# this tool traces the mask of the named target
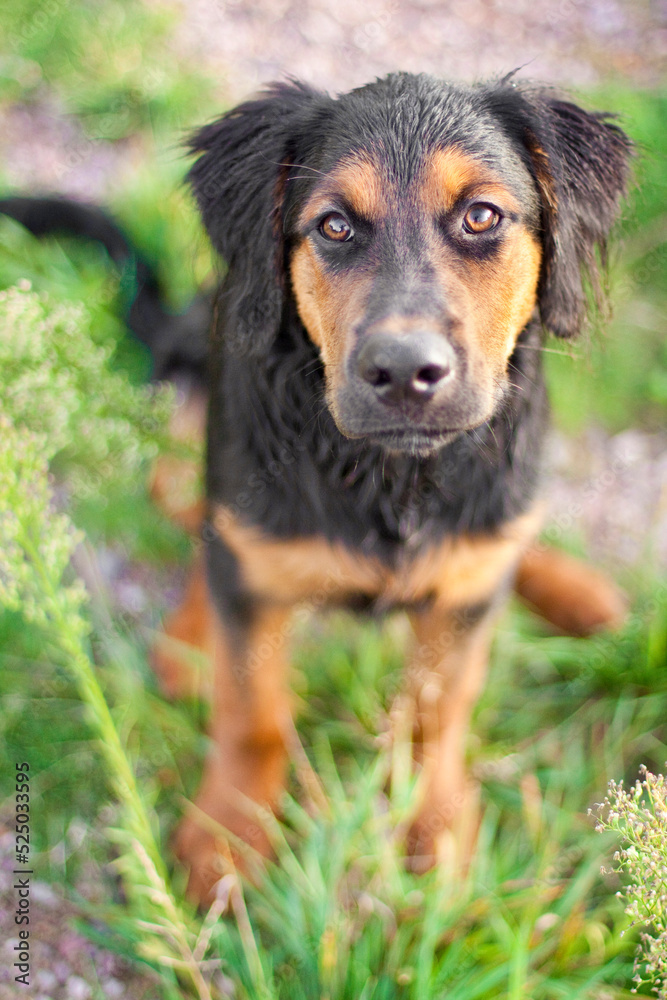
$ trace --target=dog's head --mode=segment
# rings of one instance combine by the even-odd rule
[[[594,275],[625,186],[631,143],[606,116],[588,113],[546,91],[517,85],[510,80],[465,89],[429,77],[398,74],[334,99],[296,84],[276,86],[261,98],[235,109],[196,135],[191,148],[202,154],[189,173],[210,237],[228,265],[225,337],[231,350],[257,356],[267,354],[293,299],[307,334],[319,350],[325,369],[327,403],[342,434],[381,443],[389,449],[428,455],[464,430],[482,425],[495,413],[508,384],[508,365],[520,334],[537,309],[544,327],[562,338],[578,334],[586,312],[585,276]]]

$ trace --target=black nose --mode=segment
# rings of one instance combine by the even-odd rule
[[[356,365],[358,375],[373,387],[377,396],[388,404],[393,405],[403,402],[426,402],[454,375],[455,363],[454,350],[444,337],[433,332],[416,332],[403,335],[377,333],[369,335],[357,356]]]

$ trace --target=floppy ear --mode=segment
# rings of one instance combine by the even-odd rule
[[[540,196],[543,258],[538,298],[542,321],[545,327],[559,337],[570,338],[579,334],[586,315],[587,303],[584,281],[587,277],[598,294],[600,266],[604,267],[607,237],[618,215],[620,202],[626,191],[632,145],[626,134],[603,113],[590,113],[545,91],[519,87],[507,78],[491,100],[506,127],[523,146]]]
[[[542,320],[546,328],[561,338],[574,337],[580,332],[587,306],[583,278],[591,279],[595,292],[599,290],[599,265],[605,265],[607,237],[618,215],[620,201],[626,192],[632,144],[625,133],[604,114],[589,113],[570,103],[553,99],[542,99],[541,134],[530,150],[542,203],[544,261],[539,291],[539,302]]]
[[[245,354],[263,354],[277,333],[282,313],[283,297],[280,208],[282,199],[280,179],[286,175],[291,148],[309,116],[308,111],[324,96],[298,83],[273,85],[261,98],[243,104],[201,129],[189,142],[190,151],[202,154],[190,170],[187,179],[195,193],[204,222],[213,244],[227,263],[228,273],[223,286],[224,329],[222,335],[233,351]]]

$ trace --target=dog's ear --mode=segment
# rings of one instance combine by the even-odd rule
[[[522,143],[540,196],[543,259],[538,298],[542,322],[549,331],[562,338],[572,338],[580,332],[587,312],[586,280],[591,281],[593,293],[598,294],[600,270],[605,265],[607,237],[619,213],[620,202],[626,191],[632,143],[608,114],[588,112],[545,91],[519,88],[505,80],[502,89],[510,101],[503,101],[505,123]]]
[[[558,336],[568,338],[579,334],[586,312],[586,294],[583,281],[588,276],[597,292],[599,264],[605,265],[607,237],[618,215],[620,201],[626,192],[631,144],[625,133],[604,114],[589,113],[566,101],[548,99],[542,101],[544,126],[541,136],[531,150],[542,203],[544,260],[539,293],[540,312],[545,327]]]
[[[223,285],[225,341],[235,353],[263,354],[279,329],[284,297],[282,269],[281,180],[287,174],[290,149],[309,116],[308,112],[324,96],[298,83],[275,84],[257,99],[240,105],[194,135],[189,144],[191,151],[200,155],[188,174],[188,181],[195,193],[204,222],[212,242],[227,264],[229,276]]]

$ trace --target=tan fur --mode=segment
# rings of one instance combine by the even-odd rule
[[[477,603],[492,596],[500,580],[512,570],[522,551],[534,537],[539,523],[539,513],[533,512],[518,518],[494,534],[448,538],[415,558],[406,557],[397,568],[390,568],[377,559],[369,558],[323,538],[271,539],[254,527],[245,525],[223,507],[214,510],[212,521],[220,536],[238,560],[243,580],[248,590],[265,600],[283,604],[296,604],[322,592],[334,601],[360,593],[389,606],[395,603],[416,603],[431,597],[439,605],[454,608]]]
[[[548,209],[550,214],[555,218],[558,208],[558,199],[555,187],[555,182],[550,168],[548,155],[540,145],[535,136],[528,134],[528,145],[530,149],[532,161],[544,204]]]
[[[462,199],[488,200],[498,202],[509,210],[516,212],[519,206],[506,187],[500,184],[494,174],[481,162],[457,147],[433,151],[425,164],[419,187],[419,199],[424,209],[434,216],[450,210]]]
[[[461,325],[462,337],[472,354],[472,363],[480,374],[492,379],[503,373],[519,334],[529,320],[535,306],[541,261],[541,249],[538,239],[522,227],[513,226],[501,252],[490,261],[468,260],[462,271],[449,253],[442,255],[437,269],[445,295],[456,302],[458,315],[469,319]],[[454,147],[433,152],[426,166],[419,193],[421,206],[434,217],[439,217],[464,200],[489,202],[505,213],[517,211],[519,207],[514,196],[487,167],[473,157]]]
[[[465,763],[466,740],[472,711],[483,686],[496,612],[487,613],[479,623],[469,628],[457,615],[444,613],[435,607],[425,612],[411,614],[411,621],[418,641],[409,673],[409,689],[414,707],[414,752],[421,765],[419,805],[409,827],[407,845],[413,870],[424,871],[439,861],[458,871],[468,863],[474,847],[478,824],[478,787],[466,774]]]
[[[210,696],[210,663],[214,646],[214,624],[204,572],[203,557],[200,552],[192,567],[181,603],[164,621],[163,630],[151,652],[151,663],[165,694],[171,698]],[[205,656],[202,663],[201,652]]]
[[[353,155],[345,159],[328,175],[323,183],[306,202],[300,214],[300,225],[305,225],[314,217],[331,209],[332,201],[336,203],[343,201],[359,216],[373,221],[385,217],[388,207],[388,188],[386,180],[378,170],[377,166],[366,156]]]
[[[290,717],[290,701],[287,686],[287,660],[284,638],[287,609],[259,608],[249,635],[240,647],[223,629],[211,608],[207,616],[214,624],[213,647],[214,689],[211,734],[212,744],[193,810],[189,812],[179,826],[174,845],[175,853],[190,865],[188,896],[195,902],[210,901],[211,886],[223,875],[221,841],[228,840],[228,833],[264,856],[270,854],[270,842],[258,816],[259,806],[275,807],[284,786],[287,757],[286,744]]]

